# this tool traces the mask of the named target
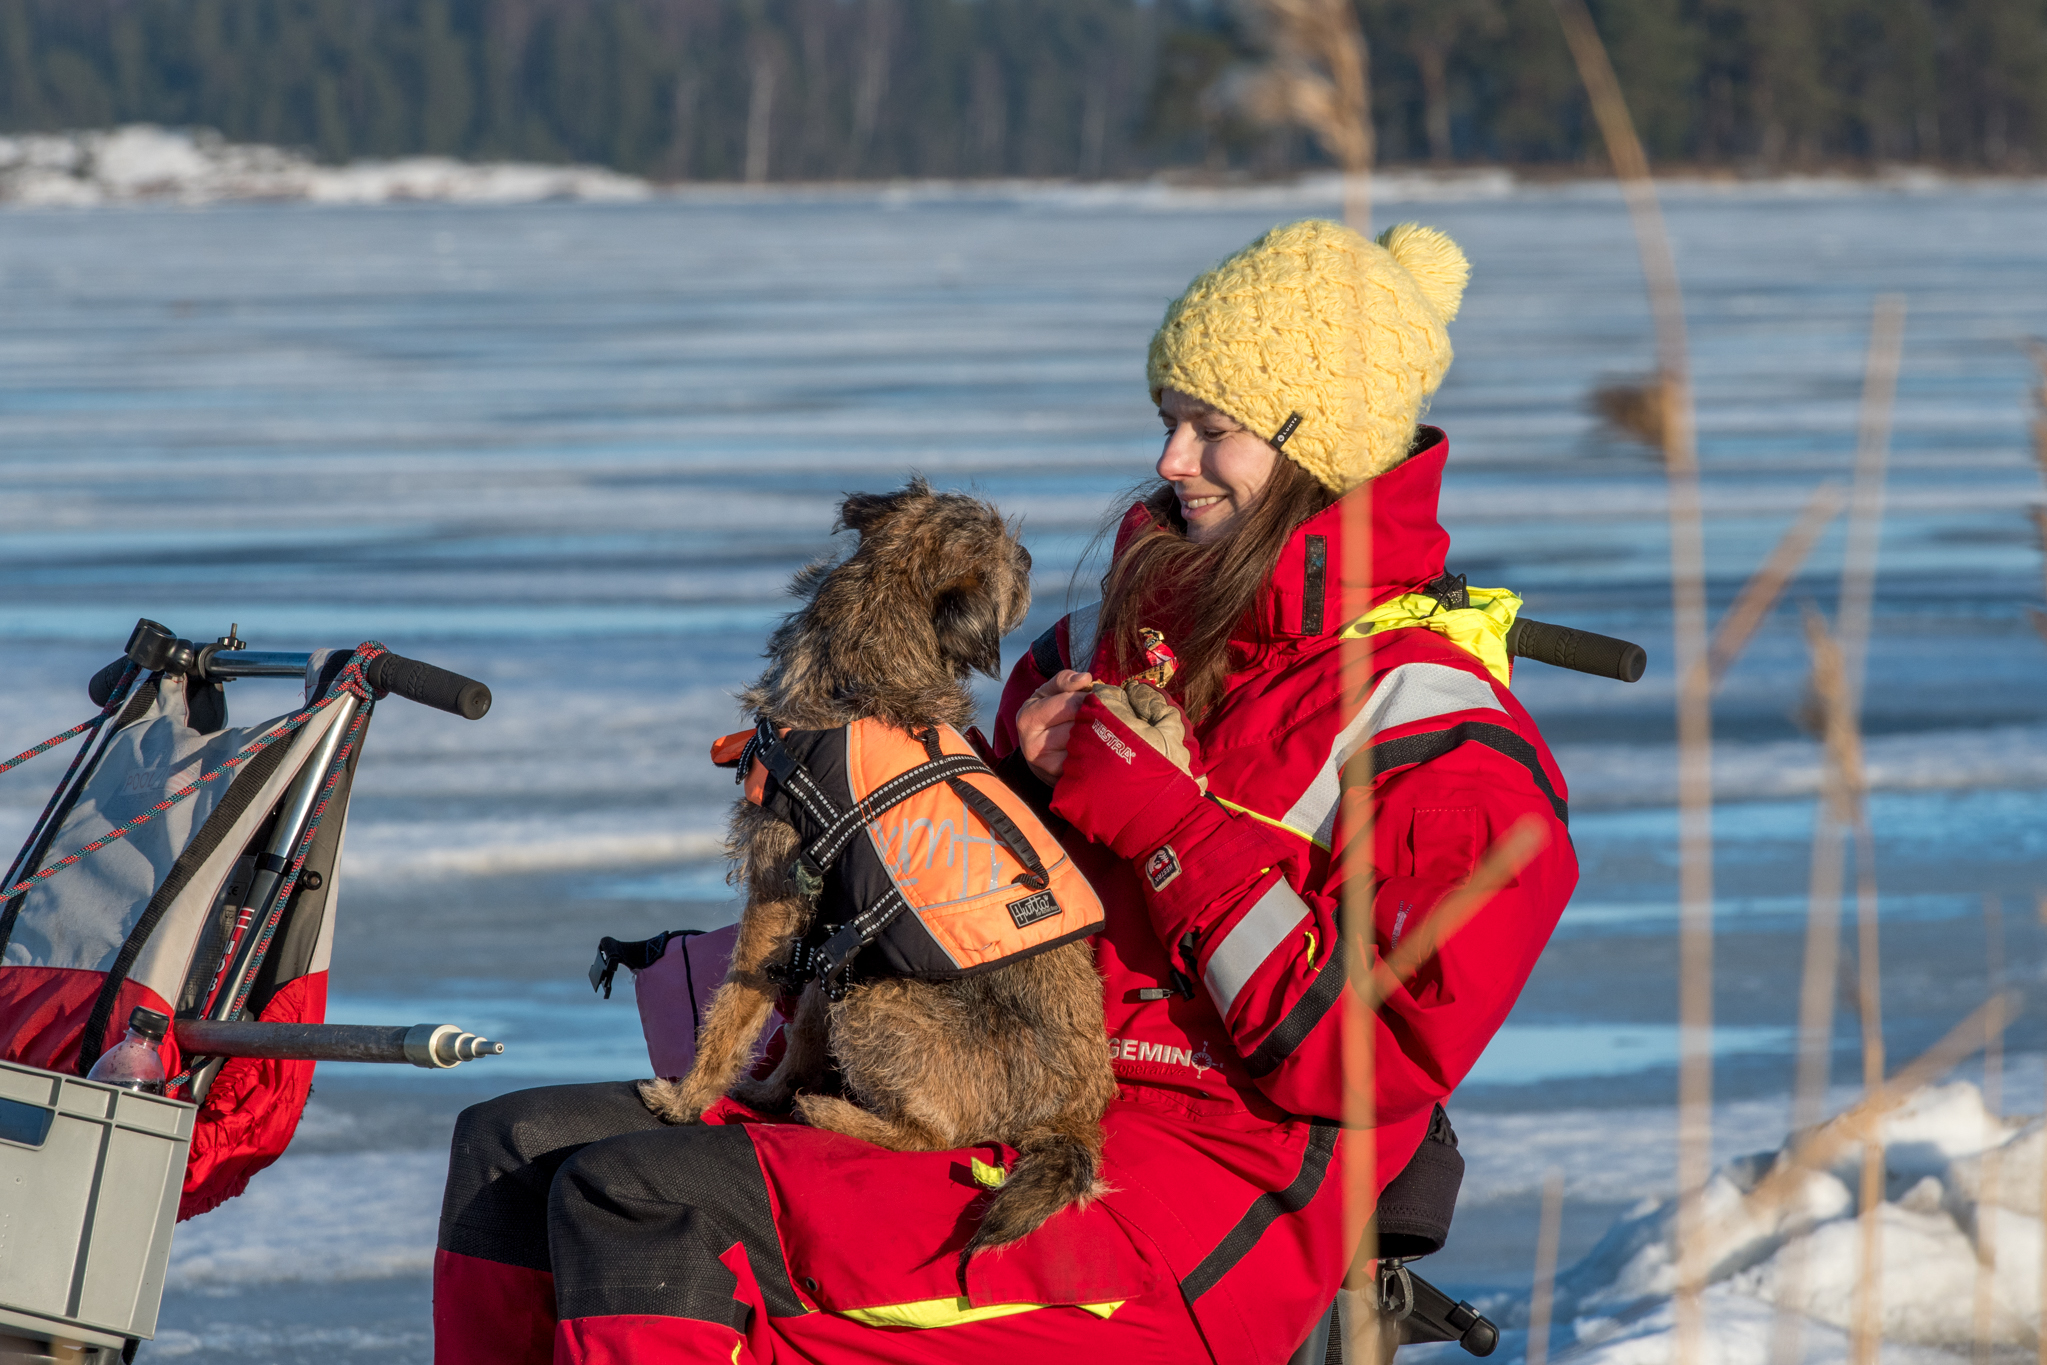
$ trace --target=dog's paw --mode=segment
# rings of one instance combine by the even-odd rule
[[[637,1083],[638,1094],[650,1112],[666,1124],[684,1124],[696,1122],[708,1105],[692,1101],[684,1082],[675,1079],[658,1078]]]

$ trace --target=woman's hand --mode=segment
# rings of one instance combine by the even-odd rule
[[[1063,771],[1072,723],[1094,682],[1090,674],[1068,669],[1060,672],[1042,686],[1018,709],[1015,719],[1020,749],[1028,766],[1046,785],[1054,785]]]

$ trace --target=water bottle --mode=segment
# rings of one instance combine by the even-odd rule
[[[131,1013],[127,1033],[120,1043],[103,1054],[87,1076],[89,1080],[147,1093],[164,1094],[166,1075],[158,1047],[169,1029],[169,1015],[138,1005]]]

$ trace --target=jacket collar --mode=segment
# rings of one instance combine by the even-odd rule
[[[1441,481],[1448,452],[1447,439],[1438,428],[1424,427],[1425,447],[1297,527],[1238,637],[1253,640],[1332,636],[1372,607],[1435,580],[1443,573],[1450,539],[1437,520]],[[1369,522],[1369,568],[1358,576],[1345,552],[1346,524],[1362,514]]]
[[[1428,584],[1443,574],[1450,539],[1437,517],[1441,481],[1448,453],[1447,439],[1440,429],[1424,426],[1418,431],[1423,447],[1393,468],[1346,495],[1295,529],[1266,585],[1234,636],[1257,654],[1273,642],[1283,649],[1291,642],[1334,636],[1348,623],[1380,603]],[[1345,522],[1362,513],[1370,519],[1370,563],[1363,577],[1346,576]],[[1141,502],[1126,512],[1114,541],[1118,555],[1140,529],[1149,523],[1152,515]]]

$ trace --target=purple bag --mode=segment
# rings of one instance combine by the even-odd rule
[[[621,965],[633,973],[635,994],[654,1075],[676,1079],[688,1074],[694,1061],[696,1035],[713,996],[723,983],[737,939],[738,924],[710,931],[670,931],[644,941],[624,942],[605,937],[589,973],[592,986],[609,998],[613,974]],[[771,1014],[756,1047],[765,1042],[781,1024],[780,1014]]]
[[[685,931],[671,935],[657,957],[651,954],[647,966],[634,972],[635,994],[654,1075],[664,1077],[686,1076],[694,1061],[696,1033],[709,1002],[724,979],[737,940],[737,924],[704,933]]]

